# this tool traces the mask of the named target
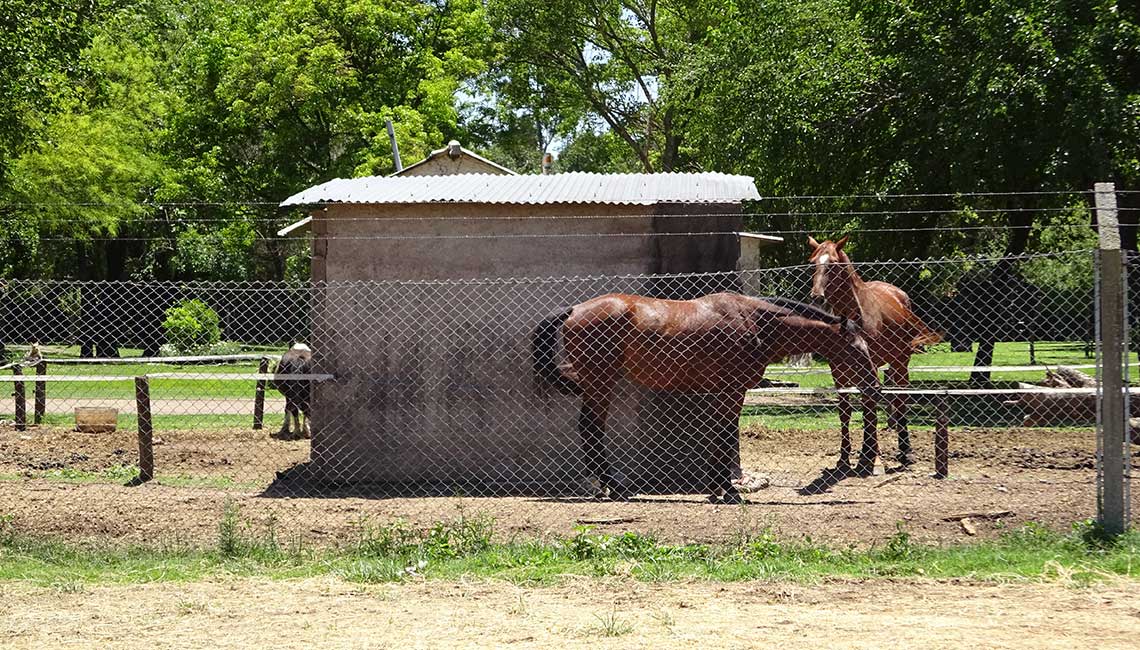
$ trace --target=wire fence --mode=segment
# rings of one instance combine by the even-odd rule
[[[1062,526],[1097,515],[1106,497],[1104,403],[1112,343],[1123,344],[1125,436],[1140,445],[1140,413],[1127,388],[1136,358],[1128,324],[1140,315],[1140,279],[1134,255],[1124,257],[1124,328],[1105,341],[1105,252],[1097,248],[1099,191],[770,197],[741,212],[653,214],[562,209],[550,214],[453,206],[419,215],[346,211],[309,233],[269,202],[135,205],[116,233],[91,232],[80,246],[62,232],[21,231],[1,257],[5,267],[55,273],[86,264],[87,253],[112,245],[138,254],[132,273],[168,255],[184,261],[192,277],[209,277],[214,264],[235,278],[252,269],[272,277],[317,276],[339,255],[340,271],[368,268],[367,281],[139,281],[3,280],[0,287],[0,373],[14,390],[0,408],[0,516],[15,516],[24,527],[81,536],[143,538],[211,535],[221,513],[237,502],[260,525],[305,538],[338,541],[377,522],[408,520],[420,526],[473,511],[490,514],[506,534],[542,535],[584,525],[634,530],[685,540],[750,534],[762,528],[846,540],[878,539],[900,527],[938,539],[996,532],[1027,520]],[[457,279],[424,266],[483,251],[473,266],[497,277]],[[198,236],[237,223],[251,244],[248,254],[224,250],[228,240]],[[16,211],[114,209],[106,204],[19,204]],[[767,235],[760,258],[746,261],[744,230]],[[550,257],[569,277],[536,277]],[[1137,447],[1125,444],[1123,472],[1130,477]],[[665,273],[660,269],[733,268],[737,271]],[[1125,220],[1140,207],[1118,207]]]
[[[439,516],[441,499],[474,498],[509,519],[566,524],[565,504],[578,508],[572,521],[590,521],[596,505],[657,508],[635,516],[651,529],[667,528],[700,502],[805,503],[841,490],[875,496],[870,507],[890,518],[907,504],[978,517],[1081,518],[1095,515],[1096,389],[1092,250],[1076,250],[1025,256],[856,263],[828,241],[804,265],[722,273],[453,281],[138,283],[8,281],[0,293],[0,321],[14,389],[0,434],[0,475],[17,485],[78,484],[81,492],[167,509],[170,499],[241,495],[290,504],[281,524],[319,530],[299,502],[311,498],[390,500],[404,516]],[[164,493],[100,492],[130,482],[149,482]]]

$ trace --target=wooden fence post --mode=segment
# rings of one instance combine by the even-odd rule
[[[934,478],[947,478],[949,474],[949,411],[948,406],[949,398],[945,395],[940,395],[935,398],[936,415],[934,433]]]
[[[25,385],[23,381],[14,381],[14,409],[15,429],[19,431],[23,431],[27,429],[26,416],[26,396]],[[23,369],[21,365],[17,364],[12,367],[13,375],[18,377],[23,375]]]
[[[140,473],[138,479],[139,484],[153,479],[154,473],[153,433],[149,385],[149,379],[145,376],[135,377],[136,398],[138,422],[139,464]]]
[[[263,429],[264,408],[266,385],[266,380],[262,379],[258,379],[256,383],[253,422],[253,430],[259,430]],[[262,357],[259,364],[258,374],[268,374],[269,357]]]
[[[1124,259],[1120,244],[1114,183],[1097,183],[1094,188],[1099,241],[1097,252],[1097,334],[1100,345],[1099,425],[1098,520],[1108,534],[1122,533],[1127,528],[1128,518],[1125,462],[1128,456],[1126,452],[1128,410],[1125,406],[1123,377],[1125,324],[1124,313]]]
[[[34,424],[39,425],[43,422],[46,411],[46,388],[47,382],[41,381],[35,382],[34,393]],[[47,376],[47,361],[42,359],[36,365],[36,376]]]

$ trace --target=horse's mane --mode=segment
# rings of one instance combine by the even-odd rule
[[[819,307],[787,298],[774,296],[772,297],[758,297],[758,299],[788,310],[799,315],[831,324],[843,324],[847,319]]]

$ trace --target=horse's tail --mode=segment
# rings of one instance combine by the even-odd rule
[[[917,316],[912,313],[910,323],[913,330],[917,332],[911,342],[912,349],[916,351],[923,346],[932,345],[939,343],[943,340],[943,334],[933,330]]]
[[[537,325],[532,334],[532,355],[533,371],[536,378],[554,387],[561,393],[569,395],[580,395],[582,391],[580,386],[571,378],[565,375],[557,362],[557,343],[559,331],[572,312],[572,308],[568,308],[546,318]]]

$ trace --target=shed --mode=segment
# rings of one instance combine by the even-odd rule
[[[313,443],[308,470],[321,479],[465,486],[464,490],[563,491],[581,481],[575,399],[540,390],[531,377],[530,334],[541,319],[571,304],[615,290],[681,299],[739,287],[741,202],[759,198],[751,177],[711,173],[618,175],[573,173],[537,176],[482,175],[376,177],[333,180],[287,198],[281,206],[306,209],[312,218],[314,299],[311,343],[318,372],[338,378],[313,387]],[[640,491],[681,492],[704,488],[708,468],[705,406],[692,396],[659,395],[629,386],[610,422],[612,461]]]

